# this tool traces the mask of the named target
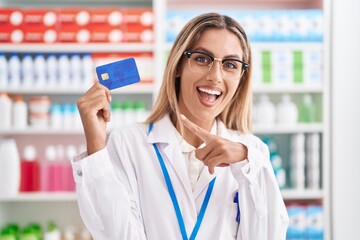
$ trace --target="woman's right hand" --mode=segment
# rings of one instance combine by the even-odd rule
[[[106,146],[106,126],[110,119],[110,109],[111,95],[110,90],[105,87],[98,82],[95,82],[93,86],[82,96],[78,99],[77,104],[81,118],[84,130],[86,140],[87,150],[88,155],[96,152],[102,149]]]

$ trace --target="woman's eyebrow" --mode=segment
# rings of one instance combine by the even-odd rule
[[[202,47],[197,47],[199,48],[196,48],[192,51],[201,51],[209,54],[214,57],[214,55],[211,51],[207,49]],[[227,55],[222,58],[225,59],[240,59],[238,60],[242,59],[238,56],[240,55],[235,54],[230,54],[232,55]]]

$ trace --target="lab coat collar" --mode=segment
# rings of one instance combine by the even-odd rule
[[[164,151],[166,158],[166,160],[163,156],[164,161],[168,160],[176,173],[189,197],[194,204],[194,209],[196,209],[194,200],[206,189],[209,183],[213,178],[218,176],[224,171],[225,167],[216,167],[214,172],[211,176],[206,165],[204,167],[201,173],[198,181],[193,192],[188,177],[186,164],[183,160],[183,156],[181,151],[180,144],[175,132],[169,129],[175,129],[171,121],[169,114],[168,114],[158,121],[154,123],[152,130],[149,134],[147,140],[149,144],[158,143],[164,143],[168,145],[164,147],[163,153]],[[230,137],[229,131],[221,120],[217,119],[217,135],[229,139]],[[216,189],[216,183],[215,186]]]

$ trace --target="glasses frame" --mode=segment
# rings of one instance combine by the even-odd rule
[[[190,59],[192,54],[196,53],[201,54],[203,54],[207,56],[212,60],[211,65],[208,70],[209,72],[215,60],[221,62],[222,66],[226,61],[236,61],[241,63],[242,65],[242,70],[247,70],[249,68],[249,64],[241,60],[234,58],[227,58],[221,59],[223,58],[217,58],[213,56],[208,53],[201,51],[192,51],[186,50],[184,53],[184,55],[188,57],[189,61]]]

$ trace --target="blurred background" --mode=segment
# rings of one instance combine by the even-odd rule
[[[95,66],[130,57],[135,57],[141,78],[141,83],[115,90],[111,107],[112,115],[109,131],[124,124],[143,120],[148,116],[159,89],[168,53],[179,31],[192,17],[205,12],[218,12],[230,16],[239,21],[250,39],[253,57],[253,132],[269,146],[271,162],[290,217],[287,239],[307,240],[360,239],[359,219],[360,213],[360,173],[359,149],[360,139],[360,75],[359,68],[360,44],[359,16],[360,2],[353,0],[334,1],[330,0],[199,0],[195,1],[183,0],[61,0],[0,0],[0,240],[24,239],[92,239],[81,220],[77,204],[70,160],[85,149],[83,132],[76,104],[77,99],[89,88],[96,77]]]

